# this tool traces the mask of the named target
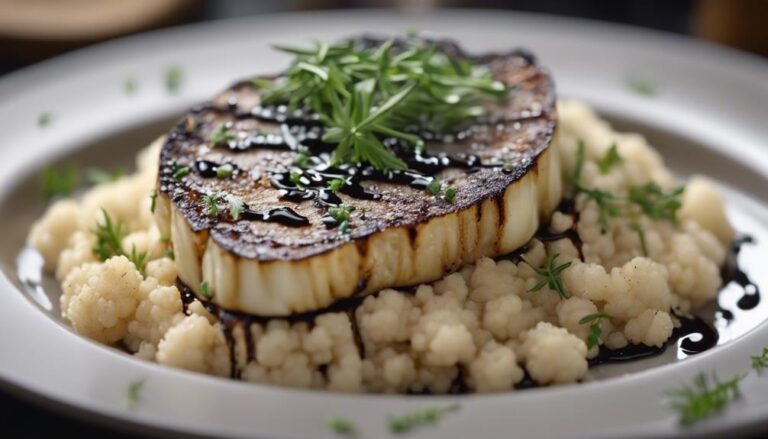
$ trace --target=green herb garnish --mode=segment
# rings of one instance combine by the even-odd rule
[[[583,325],[590,323],[587,347],[588,345],[588,349],[599,345],[599,337],[601,336],[602,332],[601,324],[602,320],[606,319],[610,320],[612,318],[607,312],[599,312],[587,315],[580,319],[578,323]]]
[[[230,164],[224,164],[219,166],[218,165],[216,172],[218,178],[221,179],[226,179],[232,176],[232,175],[234,171],[234,167]]]
[[[159,239],[161,243],[169,243],[171,240],[171,236],[168,234],[162,234]]]
[[[628,89],[636,94],[647,97],[653,96],[656,94],[656,90],[652,83],[646,80],[638,78],[629,78],[626,83]]]
[[[106,183],[113,182],[117,180],[125,175],[125,171],[121,169],[116,170],[112,171],[105,171],[100,169],[93,168],[86,170],[86,180],[91,184],[101,184]]]
[[[154,214],[156,207],[156,201],[158,194],[156,190],[153,190],[150,194],[151,203],[150,206],[150,212]]]
[[[456,194],[456,189],[452,187],[449,187],[445,189],[444,194],[444,199],[449,203],[454,203]]]
[[[135,94],[137,86],[135,80],[132,78],[126,78],[123,84],[123,89],[126,94],[131,95]]]
[[[203,297],[209,300],[211,299],[212,295],[209,285],[207,281],[202,281],[199,287],[201,293]]]
[[[48,112],[43,112],[45,113],[42,113],[38,116],[37,123],[39,127],[45,127],[49,126],[52,122],[53,118],[52,114]]]
[[[341,418],[330,418],[327,422],[328,427],[337,435],[342,435],[346,436],[355,437],[358,435],[358,430],[356,425],[351,421],[347,419]]]
[[[127,233],[122,222],[118,220],[114,222],[106,210],[102,208],[103,219],[103,223],[96,223],[95,228],[91,231],[96,235],[97,241],[93,249],[94,252],[100,260],[105,261],[114,256],[125,255],[121,242]]]
[[[440,181],[436,179],[432,179],[429,183],[426,188],[428,193],[431,195],[435,196],[439,195],[442,189],[442,185]]]
[[[751,357],[752,364],[752,368],[758,372],[762,372],[766,368],[768,367],[768,348],[763,348],[762,354],[755,356]]]
[[[676,223],[676,213],[682,207],[681,196],[684,191],[684,186],[677,187],[669,191],[664,191],[655,183],[649,183],[644,185],[631,187],[628,193],[628,200],[632,203],[640,207],[645,214],[652,219],[657,220],[668,220]]]
[[[643,253],[644,256],[647,257],[649,256],[649,251],[647,245],[646,239],[645,230],[640,224],[634,223],[629,226],[633,230],[638,234],[640,240]]]
[[[566,298],[572,297],[563,284],[561,273],[573,263],[570,261],[558,266],[554,266],[554,261],[560,254],[549,253],[544,267],[539,268],[532,265],[524,258],[522,260],[536,272],[543,279],[527,291],[534,292],[541,290],[544,286],[547,286],[558,293],[563,298],[568,299]]]
[[[173,260],[175,260],[175,253],[173,249],[174,248],[168,248],[164,250],[163,255]]]
[[[739,396],[739,386],[742,376],[736,376],[725,382],[719,382],[717,377],[713,375],[711,384],[705,373],[699,373],[695,378],[691,386],[684,386],[680,389],[669,394],[668,404],[679,412],[679,422],[683,425],[690,425],[708,417],[717,412],[721,411],[725,406]]]
[[[229,213],[233,220],[238,221],[241,215],[245,208],[245,203],[239,198],[233,195],[227,195],[226,199],[228,203]]]
[[[303,174],[301,171],[290,171],[289,176],[289,181],[295,185],[296,187],[300,189],[304,187],[304,186],[301,180],[302,180]]]
[[[129,383],[128,388],[126,392],[126,404],[130,410],[136,408],[141,398],[141,392],[143,388],[145,383],[145,379],[141,378],[133,381]]]
[[[235,135],[231,131],[232,126],[232,122],[220,123],[211,133],[210,138],[211,143],[215,146],[223,146],[227,145],[235,139]]]
[[[135,245],[133,245],[130,253],[125,256],[134,264],[134,265],[139,272],[144,276],[146,265],[149,260],[149,255],[147,251],[141,252],[137,252]]]
[[[332,179],[328,184],[328,188],[333,192],[337,192],[343,188],[346,184],[346,180],[339,178],[335,178],[337,179]]]
[[[206,213],[208,217],[214,218],[218,216],[219,212],[218,203],[221,197],[217,195],[213,194],[203,196],[203,201],[206,207]]]
[[[395,434],[401,434],[406,433],[417,427],[425,425],[435,425],[445,414],[456,411],[460,408],[458,404],[452,404],[447,406],[423,409],[414,411],[405,415],[396,417],[391,417],[389,421],[389,431]]]
[[[180,165],[177,163],[172,163],[172,174],[173,178],[177,181],[186,176],[191,172],[191,167],[184,165]]]
[[[44,199],[48,200],[58,196],[70,196],[77,185],[78,179],[78,170],[73,166],[67,166],[61,169],[45,168],[42,172],[40,178],[41,194]]]
[[[296,166],[306,170],[310,165],[310,152],[308,148],[304,146],[300,146],[297,151],[297,153],[293,163]]]
[[[177,93],[180,88],[182,80],[182,70],[177,66],[170,66],[165,70],[164,77],[164,82],[166,89],[169,93]]]
[[[617,144],[614,142],[609,149],[602,159],[597,162],[599,169],[602,174],[606,174],[612,167],[622,162],[623,161],[622,157],[618,153]]]
[[[406,130],[416,125],[438,132],[463,125],[484,114],[483,101],[490,99],[504,97],[509,90],[505,85],[493,79],[486,69],[473,65],[471,61],[452,58],[441,52],[434,43],[407,39],[402,46],[395,50],[393,40],[376,47],[361,47],[349,42],[333,45],[321,42],[311,49],[277,47],[278,50],[294,55],[294,60],[284,76],[274,81],[259,79],[253,81],[254,86],[265,89],[264,102],[268,104],[287,104],[291,109],[306,108],[316,113],[328,129],[322,140],[337,144],[332,163],[368,163],[380,170],[405,169],[406,165],[381,141],[381,137],[396,138],[415,148],[423,148],[423,140]]]
[[[333,207],[328,210],[328,214],[338,225],[340,234],[345,235],[349,234],[350,230],[349,220],[350,220],[351,213],[355,210],[355,206],[339,205],[340,206]]]

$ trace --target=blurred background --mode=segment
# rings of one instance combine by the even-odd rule
[[[447,0],[134,0],[0,0],[0,75],[59,54],[95,43],[164,27],[236,17],[254,16],[271,13],[318,9],[369,8],[397,8],[425,12],[432,8],[451,7],[493,8],[583,18],[638,26],[690,36],[768,57],[768,0]],[[45,437],[63,431],[91,436],[134,437],[126,434],[109,431],[95,419],[86,424],[32,403],[0,389],[0,431],[12,432],[13,437]]]
[[[599,20],[633,25],[688,35],[768,56],[768,26],[764,23],[768,13],[768,0],[529,0],[222,0],[0,0],[0,75],[34,62],[87,45],[134,33],[181,24],[280,12],[319,9],[366,8],[396,8],[426,11],[432,8],[450,7],[494,8],[542,13]]]

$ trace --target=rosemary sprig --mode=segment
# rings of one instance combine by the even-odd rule
[[[540,290],[545,286],[547,286],[558,293],[563,298],[568,299],[566,298],[572,297],[563,284],[561,273],[570,266],[572,262],[568,262],[558,266],[554,266],[554,261],[560,254],[549,253],[544,267],[539,268],[532,265],[524,258],[522,260],[533,269],[536,273],[542,277],[541,281],[528,290],[530,292],[535,292]]]
[[[679,412],[679,423],[687,426],[702,420],[721,410],[739,395],[739,385],[744,376],[736,376],[724,382],[720,382],[714,374],[712,378],[712,383],[704,373],[700,373],[695,377],[692,385],[686,385],[669,394],[668,405]]]
[[[424,409],[414,411],[404,415],[396,417],[391,417],[389,421],[389,427],[391,433],[398,434],[406,433],[417,427],[425,425],[434,425],[446,414],[456,411],[460,408],[458,404],[453,404],[445,406]]]
[[[590,324],[587,347],[590,349],[595,346],[599,346],[599,338],[602,334],[601,322],[605,319],[609,320],[612,318],[607,312],[599,312],[591,314],[585,316],[579,320],[578,324]]]
[[[764,368],[768,368],[768,348],[763,348],[761,355],[751,356],[752,368],[758,372],[762,372]]]
[[[97,241],[93,248],[93,252],[100,260],[105,261],[114,256],[125,256],[131,261],[139,272],[143,275],[146,265],[149,260],[149,256],[148,252],[137,252],[133,245],[130,253],[126,253],[122,246],[122,241],[125,237],[127,232],[121,220],[113,221],[106,210],[102,208],[103,219],[102,223],[97,222],[92,231],[96,236]]]

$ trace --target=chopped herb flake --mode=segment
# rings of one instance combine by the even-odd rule
[[[597,162],[599,169],[602,174],[606,174],[612,167],[624,161],[618,152],[617,144],[614,142],[606,153],[602,159]]]
[[[452,187],[449,187],[445,189],[444,196],[445,200],[450,203],[454,203],[456,194],[456,189]]]
[[[141,392],[143,388],[145,383],[145,379],[141,378],[133,381],[129,383],[128,388],[126,392],[126,404],[129,409],[133,409],[137,407],[141,399]]]
[[[590,324],[587,347],[590,349],[595,346],[599,346],[599,339],[602,334],[601,322],[605,319],[609,320],[612,318],[607,312],[599,312],[587,315],[580,319],[578,323],[581,324]]]
[[[154,214],[156,207],[156,201],[158,194],[156,190],[153,190],[150,194],[151,203],[150,206],[150,212]]]
[[[649,256],[649,251],[647,245],[646,239],[645,230],[640,224],[634,223],[629,226],[633,230],[638,234],[641,244],[642,251],[644,256],[647,257]]]
[[[218,165],[216,172],[218,178],[221,179],[226,179],[232,176],[232,175],[234,171],[234,167],[230,164],[224,164],[219,166]]]
[[[328,426],[336,435],[342,435],[352,437],[356,437],[358,434],[358,430],[356,425],[351,421],[347,419],[341,418],[332,418],[327,421]]]
[[[86,170],[86,180],[91,184],[101,184],[106,183],[113,182],[117,180],[125,175],[125,171],[121,169],[116,170],[112,171],[105,171],[100,169],[93,168]]]
[[[235,135],[231,131],[232,123],[228,122],[219,124],[211,133],[210,138],[211,144],[215,146],[226,146],[235,139]]]
[[[561,276],[562,271],[563,271],[571,265],[571,261],[555,267],[554,262],[559,255],[555,253],[550,253],[548,256],[544,267],[539,268],[532,265],[524,258],[522,260],[534,270],[538,274],[542,277],[542,280],[529,290],[529,292],[535,292],[541,290],[544,286],[548,286],[551,289],[559,294],[564,299],[571,297],[571,295],[564,286]]]
[[[629,78],[626,84],[629,90],[641,96],[650,97],[656,95],[656,90],[652,83],[646,80],[638,78]]]
[[[49,200],[58,196],[70,196],[73,192],[78,182],[78,170],[73,166],[67,166],[61,169],[45,168],[42,172],[40,178],[41,194],[44,199]]]
[[[131,95],[135,94],[137,88],[137,84],[133,78],[128,78],[124,81],[123,85],[123,89],[126,94]]]
[[[452,404],[447,406],[417,410],[402,416],[395,417],[391,417],[389,421],[389,427],[391,433],[398,434],[406,433],[417,427],[427,425],[435,425],[445,414],[459,410],[459,404]]]
[[[431,195],[435,196],[439,195],[442,189],[442,185],[440,181],[436,179],[433,179],[427,186],[427,192]]]
[[[758,372],[762,372],[766,368],[768,368],[768,348],[763,348],[762,353],[759,355],[751,357],[752,364],[752,368]]]
[[[226,199],[227,199],[230,216],[231,216],[233,220],[238,221],[242,213],[245,209],[245,204],[242,200],[237,197],[233,195],[227,195]]]
[[[200,285],[199,288],[202,295],[205,299],[210,300],[212,297],[212,293],[210,289],[209,285],[207,281],[203,281]]]
[[[52,122],[53,118],[52,114],[48,112],[43,112],[45,113],[42,113],[38,116],[37,123],[39,127],[45,127],[49,126]]]
[[[202,198],[206,207],[206,213],[208,217],[214,218],[218,216],[219,212],[218,206],[218,202],[220,199],[219,195],[211,194],[210,195],[206,195]]]
[[[170,66],[165,70],[164,77],[164,82],[166,89],[169,93],[177,93],[180,88],[182,80],[182,70],[177,66]]]
[[[337,179],[332,179],[328,184],[328,188],[333,192],[337,192],[341,189],[346,185],[346,180],[339,178],[335,178]]]

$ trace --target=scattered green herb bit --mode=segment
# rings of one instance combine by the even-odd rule
[[[122,248],[121,243],[126,234],[122,221],[113,222],[106,210],[102,208],[103,219],[103,223],[96,223],[95,228],[91,231],[96,235],[97,241],[93,250],[100,260],[105,261],[111,257],[126,254]]]
[[[58,170],[50,167],[44,169],[41,174],[40,178],[41,194],[44,199],[48,200],[57,196],[67,196],[71,195],[77,185],[78,179],[78,170],[73,166],[67,166]]]
[[[126,394],[126,404],[129,409],[133,409],[137,406],[140,401],[141,397],[141,392],[143,388],[145,383],[145,379],[141,378],[133,381],[129,383],[128,388]]]
[[[302,182],[301,182],[303,174],[301,171],[290,171],[289,176],[289,181],[295,185],[297,187],[301,189],[303,186]]]
[[[644,185],[631,187],[628,193],[628,200],[641,208],[644,213],[652,219],[657,220],[668,220],[676,223],[676,213],[682,207],[681,196],[685,188],[682,186],[666,191],[662,190],[656,183],[649,183]]]
[[[652,83],[646,80],[638,78],[629,78],[626,83],[629,90],[639,95],[648,97],[656,95],[656,90]]]
[[[234,167],[230,164],[224,164],[219,166],[218,165],[216,172],[218,178],[220,179],[224,179],[228,178],[232,175],[234,171]]]
[[[684,386],[678,390],[670,393],[668,402],[670,406],[679,412],[679,422],[683,425],[690,425],[708,417],[722,409],[739,395],[739,384],[744,376],[736,376],[725,382],[719,382],[717,377],[713,375],[711,384],[704,373],[699,373],[695,378],[692,386]]]
[[[336,435],[343,435],[352,437],[356,437],[358,434],[358,430],[356,425],[351,421],[347,419],[341,418],[332,418],[327,421],[328,426]]]
[[[566,299],[572,296],[566,289],[561,278],[561,273],[572,264],[570,261],[556,267],[554,265],[554,261],[560,254],[550,253],[548,256],[544,267],[539,268],[532,266],[525,258],[521,259],[543,278],[543,279],[528,291],[533,292],[541,290],[545,286],[547,286],[558,293],[561,297]]]
[[[436,196],[440,193],[442,189],[442,185],[439,180],[435,179],[433,179],[427,186],[427,192],[431,195]]]
[[[105,171],[100,169],[93,168],[86,170],[86,180],[91,184],[101,184],[115,181],[125,175],[125,171],[121,169],[116,170],[112,171]]]
[[[442,407],[430,408],[414,411],[402,416],[390,418],[389,425],[390,432],[397,434],[401,434],[406,433],[417,427],[425,425],[435,425],[445,414],[459,410],[459,404],[453,404]]]
[[[37,123],[39,127],[45,127],[49,126],[52,122],[53,118],[52,114],[48,112],[43,112],[45,113],[42,113],[38,116]]]
[[[211,299],[212,295],[209,285],[207,281],[203,281],[200,285],[199,288],[201,293],[203,297],[207,299]]]
[[[587,315],[580,319],[578,323],[583,324],[591,323],[590,325],[587,345],[589,349],[599,345],[599,338],[602,333],[601,320],[613,318],[608,313],[604,312],[598,312]]]
[[[173,177],[175,180],[179,180],[184,177],[188,175],[191,171],[191,167],[183,165],[179,165],[178,163],[173,163],[172,168]]]
[[[452,187],[449,187],[445,189],[444,196],[445,200],[450,203],[454,203],[456,194],[456,189]]]
[[[238,221],[242,213],[245,208],[245,204],[242,200],[237,197],[233,195],[229,195],[226,197],[228,204],[229,208],[229,212],[233,220]]]
[[[330,208],[328,212],[331,217],[338,223],[340,223],[348,221],[352,212],[355,210],[355,206],[339,205],[340,206]]]
[[[760,373],[763,369],[768,368],[768,348],[763,348],[762,354],[755,356],[751,356],[752,364],[752,368]]]
[[[169,243],[171,239],[171,236],[168,234],[162,234],[159,239],[161,243]]]
[[[337,179],[332,179],[328,184],[328,188],[333,192],[337,192],[341,189],[346,185],[346,180],[339,178],[335,178]]]
[[[295,166],[305,169],[310,166],[309,160],[310,162],[310,152],[308,148],[304,146],[300,146],[297,151],[297,154],[293,162]]]
[[[137,86],[135,80],[132,78],[128,78],[124,81],[123,85],[123,89],[126,94],[131,95],[135,94]]]
[[[173,248],[168,248],[164,250],[163,255],[173,260],[175,260],[175,254]]]
[[[154,213],[156,208],[156,201],[158,194],[156,190],[153,190],[150,194],[151,203],[150,205],[150,209],[151,213]]]
[[[599,169],[602,174],[606,174],[612,167],[618,164],[623,161],[622,157],[618,154],[617,144],[614,142],[609,149],[602,159],[597,162]]]
[[[255,80],[252,85],[266,90],[264,101],[268,104],[287,104],[291,109],[308,108],[319,115],[327,130],[322,140],[337,145],[333,158],[334,164],[367,162],[379,170],[405,169],[405,163],[380,141],[380,137],[396,138],[417,149],[423,147],[423,140],[405,130],[413,124],[437,132],[465,124],[484,114],[483,100],[504,98],[509,88],[492,78],[487,69],[473,65],[471,61],[454,59],[441,52],[434,43],[411,39],[404,41],[405,48],[393,50],[394,40],[372,47],[361,47],[351,42],[331,45],[320,41],[311,49],[276,48],[295,56],[294,60],[284,76],[275,81]]]
[[[182,77],[182,73],[181,69],[177,66],[170,66],[165,70],[164,79],[165,86],[168,92],[175,93],[179,91],[181,85]]]
[[[218,204],[220,197],[214,194],[206,195],[202,198],[206,207],[206,213],[209,217],[213,218],[217,217],[219,213]]]
[[[143,275],[144,275],[147,262],[149,261],[149,256],[148,252],[137,252],[135,245],[133,245],[130,254],[126,256],[135,266],[138,271]]]
[[[229,122],[220,124],[211,132],[210,139],[211,143],[215,146],[226,146],[235,139],[235,135],[231,132],[232,124]]]
[[[637,232],[640,240],[643,253],[644,256],[648,257],[649,253],[646,240],[645,229],[640,224],[634,223],[630,225],[631,229]]]

